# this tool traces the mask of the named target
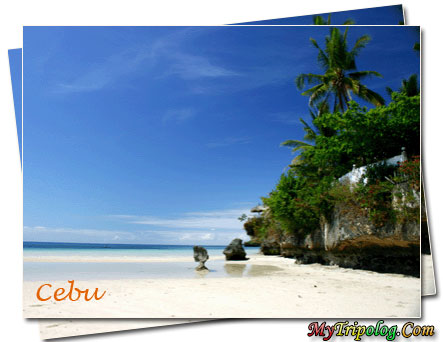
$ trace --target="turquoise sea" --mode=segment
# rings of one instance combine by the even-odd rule
[[[198,263],[190,261],[144,262],[140,261],[130,261],[140,259],[147,260],[170,259],[186,257],[193,259],[193,245],[161,245],[95,244],[24,242],[24,260],[33,260],[24,262],[24,281],[105,279],[192,278],[198,278],[203,276],[193,270]],[[204,277],[221,277],[232,276],[236,277],[257,275],[264,271],[260,266],[240,264],[236,265],[226,264],[224,260],[211,260],[211,257],[223,257],[224,246],[204,246],[208,251],[210,258],[206,264],[210,270]],[[259,247],[245,247],[247,255],[259,254]],[[100,259],[111,259],[117,261],[107,262],[100,262]],[[68,262],[49,261],[51,259],[58,260],[73,260]],[[129,261],[118,262],[125,259]]]

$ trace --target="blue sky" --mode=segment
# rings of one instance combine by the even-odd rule
[[[321,16],[326,20],[331,13],[332,24],[340,24],[349,19],[354,19],[356,24],[361,25],[395,25],[404,21],[402,5],[392,5],[370,8],[337,12],[329,13],[315,14]],[[8,51],[10,64],[11,77],[14,100],[20,156],[21,156],[21,138],[22,134],[21,130],[22,108],[22,48],[17,49],[12,49]],[[252,24],[257,25],[311,25],[313,22],[313,15],[300,16],[280,18],[235,24],[232,25],[248,25]]]
[[[318,72],[316,51],[309,42],[310,36],[322,43],[329,27],[140,27],[24,28],[24,239],[30,241],[202,244],[224,244],[236,237],[246,238],[237,217],[246,212],[274,187],[279,177],[293,157],[289,149],[279,146],[283,140],[300,138],[304,135],[298,117],[308,117],[307,99],[295,88],[294,79],[299,73]],[[417,27],[350,27],[349,42],[365,33],[373,38],[356,62],[360,70],[376,70],[385,77],[366,81],[367,85],[387,97],[384,87],[399,88],[402,79],[419,72],[419,57],[411,48],[419,38]]]

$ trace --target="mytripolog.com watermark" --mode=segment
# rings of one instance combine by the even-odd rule
[[[380,336],[385,337],[387,341],[392,341],[401,336],[405,338],[408,338],[416,336],[434,336],[434,326],[431,325],[425,326],[416,325],[412,322],[407,322],[400,327],[396,325],[389,326],[385,325],[383,320],[379,320],[375,325],[359,325],[356,321],[352,324],[349,324],[349,321],[337,322],[332,325],[329,325],[325,322],[311,322],[308,327],[309,331],[307,335],[310,337],[321,337],[325,341],[330,340],[332,336],[353,336],[355,341],[361,341],[362,338],[372,336]]]

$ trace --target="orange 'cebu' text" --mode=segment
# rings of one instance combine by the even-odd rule
[[[56,301],[61,301],[65,300],[76,301],[81,300],[82,298],[86,301],[97,300],[101,300],[107,291],[103,291],[100,296],[98,287],[92,293],[92,289],[84,289],[84,290],[74,287],[74,280],[67,281],[70,285],[69,290],[61,287],[54,289],[52,284],[48,283],[41,285],[38,289],[36,294],[38,301],[47,301],[52,298]]]

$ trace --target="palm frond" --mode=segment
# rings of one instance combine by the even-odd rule
[[[371,39],[372,38],[368,35],[363,35],[355,42],[354,46],[349,53],[350,56],[354,59],[364,47],[368,44]]]
[[[324,51],[321,48],[315,39],[311,38],[310,39],[312,45],[318,49],[318,54],[317,59],[323,68],[327,69],[329,65],[329,61],[328,57]]]
[[[374,76],[382,78],[383,76],[379,73],[375,71],[357,71],[355,72],[349,73],[348,76],[353,79],[360,80],[372,76]]]
[[[310,84],[311,84],[314,82],[322,82],[323,75],[311,74],[300,74],[295,80],[296,85],[299,90],[303,89],[305,85],[305,83]]]
[[[307,148],[312,147],[314,146],[306,142],[299,140],[288,140],[281,143],[281,146],[289,147],[293,147],[292,150],[293,153],[297,152],[298,150]]]
[[[377,106],[384,105],[385,101],[383,97],[377,93],[369,89],[365,86],[360,84],[359,92],[356,95],[365,100]]]
[[[310,141],[314,141],[317,134],[314,129],[301,118],[300,117],[300,121],[303,123],[304,127],[305,128],[303,128],[306,133],[304,137],[305,140]]]

